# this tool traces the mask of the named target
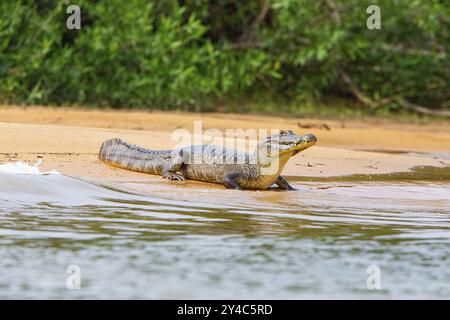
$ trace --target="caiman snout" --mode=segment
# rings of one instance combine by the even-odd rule
[[[317,139],[315,135],[311,134],[306,134],[308,135],[305,135],[301,137],[301,141],[300,142],[310,143],[314,143],[317,142]]]

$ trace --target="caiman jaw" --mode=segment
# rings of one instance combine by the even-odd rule
[[[310,134],[306,134],[308,135],[301,136],[297,136],[294,140],[288,141],[282,142],[284,141],[280,141],[280,144],[288,146],[288,147],[279,151],[279,155],[286,154],[292,152],[293,152],[292,156],[312,146],[317,142],[317,138],[314,135]]]
[[[294,153],[297,153],[306,149],[312,146],[317,142],[317,138],[312,134],[306,134],[308,135],[300,136],[297,145],[292,149],[296,152]]]

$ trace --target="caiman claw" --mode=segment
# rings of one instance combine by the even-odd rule
[[[163,178],[166,178],[170,180],[185,181],[185,177],[182,174],[170,172],[168,172],[163,174]]]

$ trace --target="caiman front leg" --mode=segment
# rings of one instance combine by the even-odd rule
[[[223,184],[224,184],[226,188],[238,190],[242,190],[242,188],[237,180],[236,179],[241,175],[238,173],[230,173],[225,176]]]
[[[281,176],[279,176],[275,182],[275,184],[277,184],[280,189],[292,191],[292,190],[296,190]]]
[[[183,159],[182,155],[178,155],[176,156],[171,158],[170,162],[164,165],[162,174],[163,178],[167,178],[170,180],[175,180],[184,181],[185,177],[180,173],[179,172],[180,169],[183,164]]]

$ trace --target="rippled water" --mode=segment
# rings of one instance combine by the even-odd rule
[[[237,191],[194,184],[170,184],[157,181],[101,184],[55,174],[19,174],[0,171],[0,298],[64,299],[69,298],[270,298],[274,299],[319,298],[450,298],[450,179],[425,182],[396,179],[392,181],[367,181],[361,180],[301,182],[294,183],[298,190],[294,192],[262,191]],[[66,271],[69,265],[78,265],[81,271],[81,290],[69,290],[66,285],[69,275]],[[369,290],[367,286],[367,268],[375,264],[380,270],[381,290]]]

